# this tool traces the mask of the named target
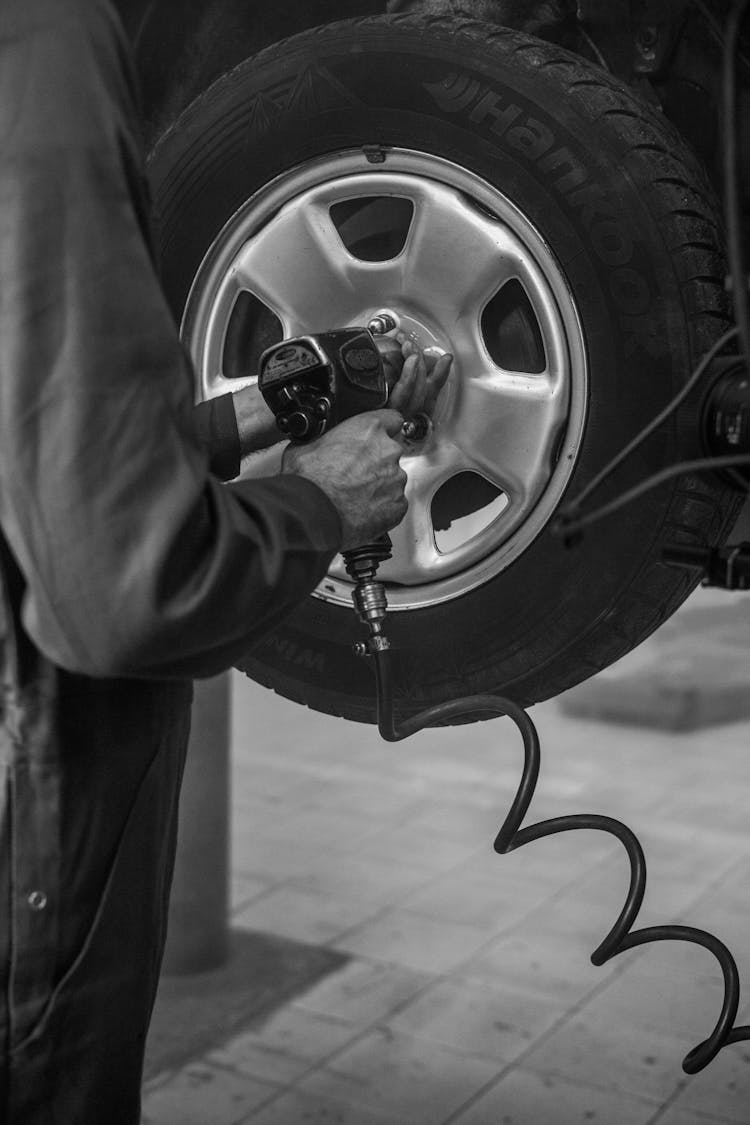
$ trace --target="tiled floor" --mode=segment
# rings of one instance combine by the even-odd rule
[[[596,969],[587,958],[619,912],[627,885],[627,863],[619,843],[588,830],[534,843],[505,858],[494,855],[490,846],[518,782],[520,742],[510,722],[500,721],[418,735],[406,744],[386,745],[372,729],[333,720],[296,707],[238,677],[235,682],[234,925],[332,946],[350,956],[345,966],[254,1027],[176,1073],[162,1074],[145,1089],[143,1125],[579,1125],[701,1125],[750,1122],[750,1044],[727,1047],[703,1074],[687,1080],[679,1064],[686,1051],[709,1033],[718,1014],[722,986],[716,961],[698,947],[669,943],[638,950]],[[532,819],[575,811],[598,811],[623,819],[639,834],[649,862],[649,885],[642,924],[680,920],[713,930],[731,946],[746,984],[744,1019],[750,1018],[750,723],[740,723],[684,736],[586,722],[562,716],[554,701],[532,711],[542,737],[543,767]]]

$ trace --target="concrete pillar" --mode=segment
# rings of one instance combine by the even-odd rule
[[[225,962],[228,952],[229,856],[229,811],[230,675],[224,675],[211,680],[196,682],[190,741],[182,790],[177,854],[170,906],[169,929],[163,967],[165,973],[176,975],[198,973],[217,968]]]

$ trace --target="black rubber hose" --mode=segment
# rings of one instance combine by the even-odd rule
[[[734,1026],[740,995],[739,976],[735,960],[726,946],[714,935],[693,927],[671,924],[631,931],[644,899],[647,875],[644,853],[635,833],[620,821],[600,814],[575,814],[553,818],[522,828],[522,823],[534,794],[540,770],[540,742],[535,725],[524,709],[505,697],[490,694],[469,696],[428,708],[397,725],[395,719],[390,649],[381,649],[374,652],[379,733],[388,742],[398,742],[422,730],[459,717],[505,715],[515,723],[522,737],[524,748],[523,774],[509,812],[494,841],[495,852],[505,854],[535,840],[561,832],[588,829],[603,831],[615,836],[624,845],[630,864],[630,883],[625,903],[615,923],[591,956],[591,962],[599,967],[618,954],[641,945],[659,941],[683,941],[700,945],[712,952],[721,966],[724,982],[724,997],[719,1017],[711,1034],[684,1057],[682,1067],[686,1074],[694,1074],[705,1068],[725,1045],[750,1039],[750,1026]]]

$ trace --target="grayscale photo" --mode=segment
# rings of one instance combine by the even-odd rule
[[[0,0],[0,1125],[750,1125],[750,0]]]

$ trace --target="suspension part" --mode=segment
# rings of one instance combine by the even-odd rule
[[[734,356],[715,359],[710,371],[714,379],[703,401],[701,425],[704,448],[709,455],[717,457],[750,453],[750,373],[742,358]],[[723,479],[734,487],[746,492],[750,481],[750,468],[743,466],[719,472]]]

